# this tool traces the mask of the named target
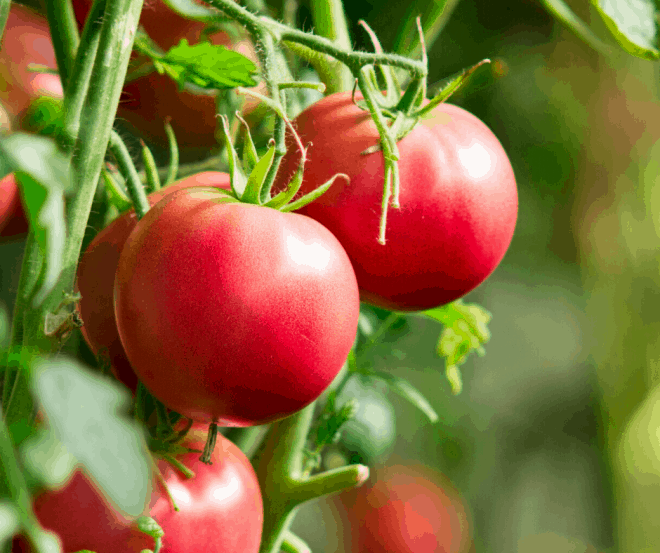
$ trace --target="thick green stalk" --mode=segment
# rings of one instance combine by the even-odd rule
[[[68,83],[73,70],[74,61],[79,42],[79,37],[76,20],[71,2],[71,0],[48,0],[46,4],[49,23],[59,74],[64,87]]]
[[[67,223],[68,235],[63,256],[63,269],[58,283],[41,307],[35,309],[28,306],[25,313],[23,343],[34,345],[45,350],[52,350],[52,344],[44,332],[47,313],[57,309],[65,292],[72,292],[77,265],[85,230],[107,146],[131,52],[132,44],[143,0],[107,0],[88,93],[82,113],[81,125],[73,158],[77,193],[67,207]],[[31,297],[36,288],[18,290],[21,296]]]
[[[313,418],[314,403],[286,419],[274,424],[259,458],[256,470],[261,487],[264,501],[264,526],[260,553],[279,553],[282,542],[294,517],[298,506],[311,499],[359,485],[368,478],[369,471],[367,467],[360,465],[351,465],[310,477],[304,473],[304,449]]]
[[[341,0],[314,0],[310,5],[315,29],[319,35],[327,38],[341,48],[350,51],[352,47],[344,10]],[[352,89],[354,83],[354,79],[349,68],[342,64],[333,63],[323,57],[314,67],[324,76],[323,81],[327,87],[326,91],[327,95],[337,92],[348,91]]]
[[[61,147],[67,152],[71,153],[75,145],[80,128],[83,110],[95,61],[100,39],[105,4],[105,0],[95,0],[92,6],[75,55],[70,77],[65,86],[65,94],[63,110],[64,116],[62,132],[59,139]]]

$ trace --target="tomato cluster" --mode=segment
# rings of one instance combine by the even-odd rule
[[[168,408],[200,423],[250,427],[283,419],[315,401],[341,370],[355,341],[361,300],[389,310],[414,311],[440,306],[461,297],[484,281],[501,261],[511,241],[517,215],[518,201],[513,170],[499,141],[481,121],[456,105],[440,104],[399,142],[400,208],[389,210],[386,244],[378,243],[385,166],[382,152],[365,153],[381,140],[371,116],[347,93],[337,93],[311,105],[293,123],[302,143],[309,146],[300,196],[314,190],[341,172],[351,181],[337,180],[326,193],[296,213],[239,200],[226,173],[201,172],[149,195],[150,209],[139,221],[132,209],[120,215],[96,236],[81,257],[77,273],[82,334],[96,356],[134,393],[139,381]],[[249,462],[232,443],[220,437],[211,467],[196,461],[197,454],[184,455],[183,464],[196,472],[195,479],[184,481],[169,464],[160,464],[164,480],[182,511],[175,515],[158,482],[148,513],[166,530],[162,552],[257,553],[264,516],[261,492]],[[353,518],[360,521],[355,539],[357,549],[372,552],[467,551],[466,516],[457,500],[421,470],[398,467],[382,474],[379,482],[347,499]],[[151,539],[109,507],[83,472],[77,472],[64,489],[38,496],[34,509],[42,524],[58,533],[66,550],[139,551],[154,546]],[[187,147],[209,149],[215,142],[216,98],[180,91],[168,77],[154,73],[127,84],[117,114],[153,142],[164,142],[163,118],[171,116],[177,139]],[[34,63],[56,67],[46,23],[26,8],[11,7],[0,67],[12,69],[15,82],[0,98],[15,118],[40,94],[62,95],[57,76],[22,71],[22,47]],[[374,426],[366,416],[346,425],[343,447],[371,461],[388,456],[395,437],[393,410],[375,390],[362,389],[364,404],[358,416],[378,409],[377,418],[388,423]],[[183,39],[198,43],[205,25],[183,19],[161,2],[147,2],[140,22],[158,46],[167,49]],[[20,197],[13,174],[0,180],[0,231],[9,232],[20,220]],[[283,191],[300,165],[300,150],[290,147],[273,185],[275,194]],[[254,58],[250,43],[233,43],[224,32],[211,35],[213,43],[230,45]],[[92,0],[73,0],[76,16],[82,26]],[[17,539],[13,551],[24,551],[27,546]]]

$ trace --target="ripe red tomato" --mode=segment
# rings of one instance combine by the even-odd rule
[[[345,509],[350,530],[353,551],[363,553],[467,553],[473,544],[468,526],[468,517],[459,495],[444,476],[425,467],[397,465],[374,471],[372,485],[342,493],[339,498]]]
[[[130,210],[119,217],[99,233],[90,244],[82,256],[77,271],[77,287],[82,297],[79,303],[78,309],[84,324],[81,330],[86,341],[94,353],[108,356],[113,372],[117,378],[135,392],[137,385],[137,378],[127,358],[118,334],[113,305],[113,291],[115,276],[121,251],[129,235],[136,225],[137,221],[134,211]],[[214,172],[204,172],[186,178],[149,195],[150,204],[154,205],[166,195],[185,188],[196,187],[215,187],[229,189],[230,185],[229,177],[226,173]]]
[[[0,180],[0,238],[11,237],[26,233],[28,229],[28,225],[22,205],[20,195],[14,174],[9,174]]]
[[[132,125],[138,132],[153,142],[165,144],[167,139],[163,124],[166,117],[171,116],[171,124],[178,142],[188,151],[197,149],[205,151],[217,143],[215,138],[216,118],[216,95],[200,95],[178,90],[178,85],[168,77],[155,72],[125,85],[117,116]],[[183,18],[171,10],[159,0],[145,3],[141,16],[140,22],[152,39],[162,48],[166,50],[176,45],[184,38],[191,44],[200,42],[205,24]],[[246,39],[235,43],[226,32],[218,32],[208,36],[211,43],[233,49],[256,62],[257,57],[252,43]],[[84,20],[91,5],[91,0],[74,0],[74,6],[80,25]],[[256,107],[258,101],[247,98],[243,112],[248,113]],[[265,94],[263,86],[257,91]]]
[[[377,242],[383,185],[384,162],[382,152],[364,156],[360,153],[379,142],[378,132],[369,114],[352,103],[350,93],[339,93],[327,97],[308,108],[296,118],[295,124],[303,143],[311,142],[301,193],[306,193],[326,181],[335,173],[346,173],[351,182],[337,181],[324,195],[299,211],[322,223],[337,237],[347,251],[355,269],[363,300],[383,308],[398,310],[422,310],[445,304],[462,296],[484,281],[500,262],[511,241],[517,214],[517,191],[512,167],[499,141],[479,119],[457,106],[442,104],[433,110],[431,118],[424,120],[399,143],[400,208],[388,211],[386,245]],[[282,181],[295,173],[300,153],[290,147],[279,174]]]
[[[228,197],[210,189],[186,189],[165,197],[140,220],[122,250],[115,282],[115,311],[120,338],[133,368],[150,391],[168,407],[200,422],[216,422],[223,426],[249,426],[280,419],[310,404],[330,383],[341,368],[354,341],[359,313],[359,295],[353,269],[341,245],[327,229],[308,217],[258,206],[229,201]]]
[[[161,485],[156,482],[150,505],[145,514],[155,519],[165,532],[160,553],[258,553],[263,525],[263,502],[257,478],[249,461],[239,448],[219,434],[210,466],[199,461],[199,452],[182,455],[179,460],[196,474],[194,478],[186,479],[168,463],[159,460],[158,467],[180,511],[174,511]],[[143,550],[154,548],[154,539],[138,530],[133,522],[123,517],[108,505],[92,483],[78,471],[63,489],[42,494],[36,498],[34,506],[36,516],[44,527],[57,533],[62,541],[64,553],[72,553],[86,549],[99,553],[138,553]],[[15,541],[13,553],[29,551],[22,539]],[[203,449],[204,443],[189,445],[197,449]]]
[[[16,4],[12,4],[2,39],[2,47],[0,51],[0,100],[4,105],[12,119],[16,119],[36,97],[47,95],[61,98],[63,93],[59,76],[55,75],[30,71],[27,67],[31,64],[46,66],[52,69],[57,68],[53,46],[50,37],[47,20],[32,10]]]

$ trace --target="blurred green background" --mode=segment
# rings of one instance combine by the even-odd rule
[[[529,0],[459,1],[441,36],[429,51],[430,84],[488,57],[501,75],[497,80],[477,73],[470,84],[450,100],[481,117],[501,140],[514,166],[520,193],[519,217],[512,245],[501,266],[487,282],[466,297],[492,311],[491,336],[484,358],[473,357],[463,368],[463,395],[452,396],[434,349],[440,326],[416,320],[403,336],[377,358],[378,365],[406,378],[424,392],[443,418],[437,425],[430,425],[421,412],[390,394],[396,409],[398,436],[392,460],[412,462],[420,461],[445,473],[462,492],[471,515],[477,553],[579,553],[612,550],[631,552],[660,550],[660,525],[655,514],[660,506],[660,438],[660,413],[653,413],[653,393],[660,369],[659,195],[655,186],[660,164],[660,104],[658,100],[658,64],[634,58],[618,49],[604,32],[598,34],[612,46],[608,56],[598,54],[550,16],[540,1]],[[399,28],[392,25],[428,9],[432,2],[419,0],[412,3],[363,0],[344,4],[352,22],[364,18],[376,31],[386,50],[393,48]],[[331,500],[322,500],[302,510],[293,527],[316,552],[344,552],[344,534],[332,519]],[[605,28],[586,2],[569,2],[574,11],[598,31]],[[360,47],[370,48],[365,33],[353,25],[353,38]]]
[[[608,56],[596,53],[550,16],[536,0],[458,1],[442,34],[430,51],[431,84],[484,58],[491,58],[498,71],[482,70],[451,101],[473,112],[488,124],[508,151],[517,177],[520,199],[519,219],[511,248],[493,276],[465,299],[482,305],[493,314],[486,357],[472,357],[463,368],[463,394],[453,397],[434,347],[441,329],[436,323],[414,320],[374,354],[377,367],[405,377],[423,391],[442,418],[435,426],[411,405],[390,394],[397,415],[397,440],[391,460],[424,463],[446,474],[463,495],[470,514],[477,553],[580,553],[600,551],[650,552],[660,550],[660,525],[655,514],[660,507],[660,410],[655,409],[660,368],[660,256],[660,187],[656,186],[660,165],[660,115],[658,63],[636,59],[613,46]],[[374,28],[386,50],[393,49],[401,21],[428,8],[433,1],[355,0],[345,3],[355,45],[368,50],[369,42],[356,22],[363,18]],[[301,509],[293,528],[317,553],[347,553],[343,531],[333,517],[332,500],[320,500]],[[0,302],[10,307],[16,286],[22,243],[0,243]],[[573,9],[597,30],[604,27],[586,2],[571,2]],[[302,2],[298,22],[311,29],[311,14]]]

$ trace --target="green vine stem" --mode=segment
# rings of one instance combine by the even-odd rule
[[[50,312],[57,310],[65,293],[72,293],[78,259],[97,184],[101,170],[132,47],[132,43],[142,5],[142,0],[106,0],[98,41],[98,45],[90,74],[90,84],[81,113],[81,123],[72,160],[74,168],[74,183],[78,192],[67,206],[66,220],[68,233],[63,253],[63,269],[58,282],[40,307],[32,307],[30,301],[38,286],[39,274],[42,263],[41,255],[33,238],[28,237],[17,297],[19,309],[16,313],[17,325],[12,332],[12,346],[32,345],[44,351],[51,351],[60,346],[45,334],[45,322]],[[85,74],[80,68],[89,62],[79,52],[75,62],[72,76]],[[103,4],[102,0],[96,0],[94,7]],[[81,40],[81,50],[85,41]]]
[[[48,0],[46,4],[51,36],[57,62],[58,70],[63,86],[70,81],[70,77],[72,73],[77,49],[80,41],[75,17],[72,5],[70,0]]]
[[[75,146],[80,128],[82,115],[98,49],[101,33],[103,15],[105,6],[103,0],[95,0],[92,6],[76,52],[69,78],[63,79],[63,86],[65,91],[63,109],[64,116],[62,130],[58,139],[60,144],[64,151],[71,153]],[[57,26],[57,22],[52,19],[49,13],[49,24]],[[71,0],[59,0],[69,4]]]
[[[310,5],[315,29],[319,35],[327,38],[340,47],[346,50],[352,50],[351,42],[343,6],[341,0],[314,0]],[[327,94],[352,90],[354,79],[349,68],[341,64],[333,63],[324,58],[315,64],[315,68],[319,73],[327,86]]]
[[[364,67],[358,75],[358,83],[366,101],[380,135],[385,165],[385,179],[378,239],[380,244],[385,244],[385,234],[388,208],[391,200],[392,206],[398,208],[399,204],[398,192],[399,188],[399,178],[397,162],[399,155],[395,139],[391,136],[390,132],[371,87],[368,82],[368,67]],[[393,192],[395,192],[392,199],[391,198]]]
[[[314,402],[296,414],[274,424],[258,460],[256,471],[261,487],[264,500],[264,527],[260,553],[279,553],[280,548],[298,507],[303,503],[317,497],[360,485],[365,482],[369,474],[369,469],[362,465],[351,465],[306,478],[304,471],[304,449],[314,413]]]

